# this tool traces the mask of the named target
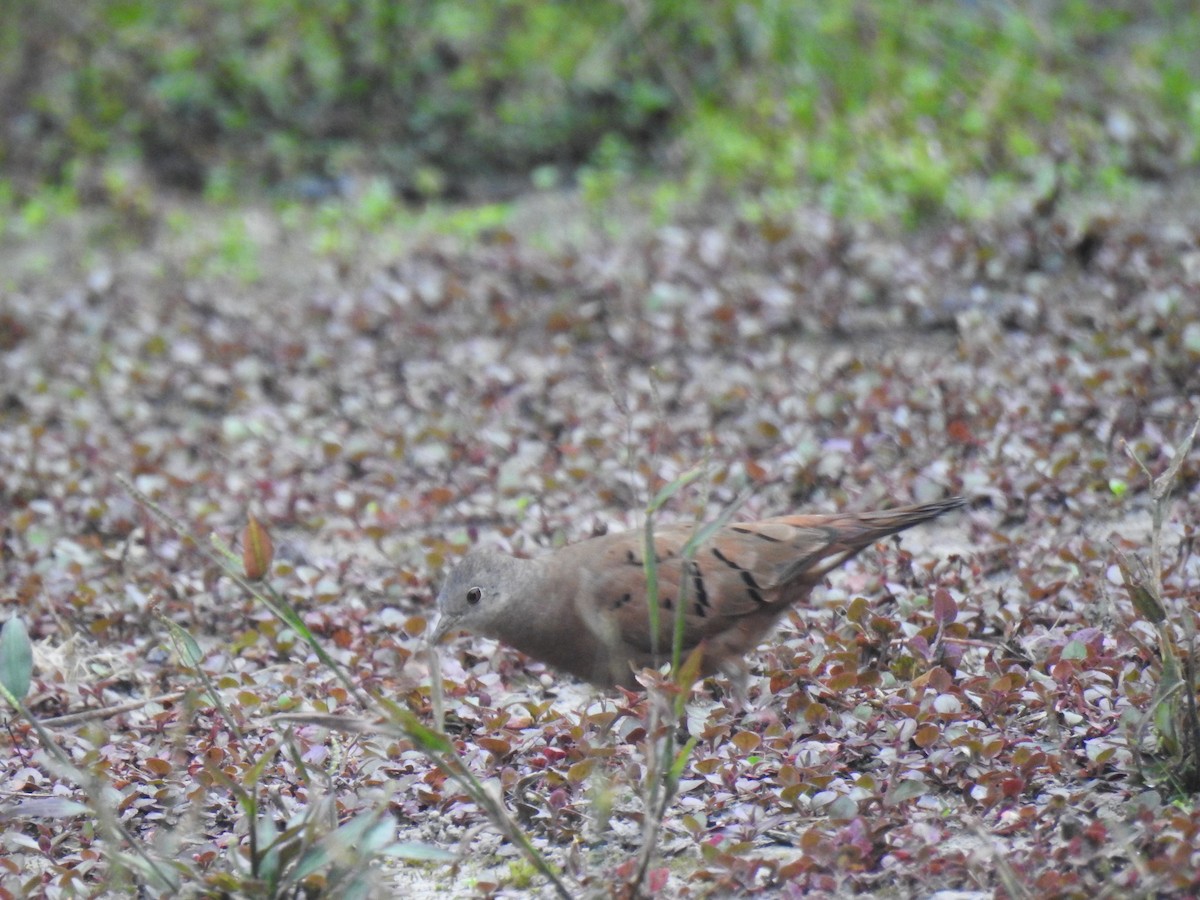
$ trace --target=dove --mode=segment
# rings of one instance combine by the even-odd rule
[[[429,639],[432,646],[456,628],[499,640],[532,657],[603,688],[639,688],[635,673],[669,659],[677,605],[682,602],[682,648],[685,656],[700,646],[700,676],[724,673],[737,685],[746,683],[746,659],[788,609],[806,599],[831,571],[877,541],[964,505],[963,497],[864,513],[783,516],[725,525],[699,545],[691,559],[684,558],[684,549],[696,529],[690,526],[665,526],[654,529],[659,614],[658,639],[653,643],[641,530],[602,536],[569,545],[540,558],[524,559],[485,549],[471,550],[446,577],[437,599],[438,617]]]

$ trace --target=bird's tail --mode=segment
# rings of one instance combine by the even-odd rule
[[[783,584],[802,573],[807,583],[816,583],[827,574],[879,540],[964,506],[967,500],[961,496],[923,504],[854,514],[812,517],[812,525],[826,531],[830,539],[821,553],[822,565],[814,567],[812,557],[800,560],[779,578]],[[802,526],[808,524],[805,516],[788,517],[789,523]]]

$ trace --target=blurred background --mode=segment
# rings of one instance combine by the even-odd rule
[[[652,216],[667,217],[683,206],[731,196],[752,210],[815,203],[835,214],[916,223],[934,215],[984,216],[1025,189],[1044,194],[1059,179],[1067,188],[1119,191],[1135,181],[1166,179],[1197,162],[1200,109],[1200,19],[1193,0],[923,0],[784,2],[773,0],[621,0],[614,2],[386,0],[195,0],[167,4],[152,0],[7,1],[0,26],[0,210],[6,233],[20,233],[77,204],[106,206],[134,219],[150,215],[165,190],[222,203],[261,190],[283,205],[351,198],[365,216],[389,216],[401,205],[468,202],[484,210],[465,227],[502,223],[508,201],[520,194],[577,187],[592,205],[628,198],[630,184],[651,181],[636,199]]]
[[[48,763],[18,720],[1,735],[0,898],[158,895],[275,896],[530,897],[535,873],[484,816],[494,785],[554,868],[593,888],[640,896],[632,853],[667,860],[645,880],[662,896],[1200,897],[1200,736],[1192,655],[1200,580],[1200,467],[1190,437],[1200,409],[1200,21],[1196,0],[594,0],[584,3],[525,0],[3,0],[0,4],[0,619],[24,623],[0,639],[0,680],[51,726],[81,775]],[[463,639],[430,658],[423,642],[443,573],[476,543],[530,556],[599,533],[642,527],[650,499],[701,464],[709,474],[675,496],[661,521],[711,521],[745,488],[754,495],[738,515],[866,509],[967,494],[972,509],[871,550],[755,654],[751,696],[777,719],[713,701],[689,716],[686,750],[642,753],[652,733],[503,646]],[[445,685],[448,730],[488,790],[464,793],[410,723],[442,720],[435,684]],[[257,570],[265,555],[251,513],[278,548],[268,582],[292,613],[243,588],[244,562],[219,550],[243,541]],[[375,714],[358,689],[395,700],[400,731],[330,731]],[[684,766],[678,808],[664,809],[659,851],[647,836],[658,789]],[[384,890],[353,893],[376,870]],[[1190,501],[1167,508],[1165,482]]]

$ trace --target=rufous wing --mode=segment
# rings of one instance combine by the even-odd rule
[[[666,654],[670,648],[678,604],[683,601],[683,648],[686,653],[702,641],[720,638],[732,629],[747,631],[747,637],[760,629],[745,620],[760,619],[767,628],[788,606],[800,600],[834,568],[878,540],[961,505],[958,499],[857,515],[814,515],[786,516],[726,526],[698,548],[690,561],[682,556],[693,529],[682,527],[660,528],[655,533],[659,613],[658,653]],[[642,542],[636,533],[600,540],[583,576],[579,601],[586,622],[595,623],[604,642],[620,641],[625,653],[651,653],[649,609]]]

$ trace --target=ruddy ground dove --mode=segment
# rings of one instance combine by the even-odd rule
[[[659,664],[670,656],[676,605],[683,598],[683,650],[685,655],[702,644],[701,675],[723,672],[740,684],[745,678],[745,659],[788,608],[805,599],[829,572],[881,538],[934,518],[963,504],[962,497],[942,501],[858,514],[784,516],[724,526],[699,546],[691,560],[684,560],[682,551],[694,532],[691,526],[666,526],[654,530],[659,603],[658,659],[653,654],[641,532],[626,532],[584,540],[537,559],[518,559],[495,551],[473,550],[451,571],[437,598],[439,617],[430,639],[435,645],[447,632],[458,628],[503,641],[530,656],[603,687],[638,687],[634,671]]]

